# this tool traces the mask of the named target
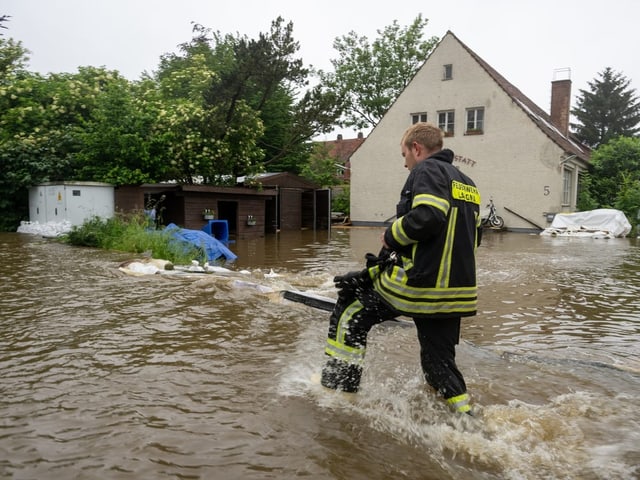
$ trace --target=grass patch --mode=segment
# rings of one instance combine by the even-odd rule
[[[181,265],[190,264],[192,260],[204,261],[204,253],[201,249],[176,240],[170,231],[164,230],[157,230],[150,225],[148,217],[142,213],[127,214],[118,214],[108,219],[93,217],[79,226],[74,226],[71,231],[62,238],[63,242],[77,246],[84,246],[136,253],[148,253],[154,258],[167,260],[175,264]]]

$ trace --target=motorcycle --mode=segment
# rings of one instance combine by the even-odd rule
[[[490,199],[490,203],[486,206],[489,209],[487,214],[481,218],[481,222],[482,226],[487,227],[491,227],[500,229],[504,227],[504,221],[502,217],[496,214],[496,209],[492,199]]]

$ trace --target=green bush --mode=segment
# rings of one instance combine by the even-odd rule
[[[640,180],[633,179],[628,175],[623,175],[623,180],[618,193],[615,204],[615,208],[624,212],[633,228],[631,232],[631,236],[637,236],[639,232],[637,231],[638,227],[637,225],[640,221]]]
[[[117,215],[108,219],[94,217],[86,221],[81,226],[74,226],[70,232],[62,238],[63,242],[78,246],[84,246],[136,253],[148,253],[154,258],[168,260],[175,264],[190,264],[192,260],[205,261],[204,251],[175,240],[170,232],[166,230],[155,230],[150,224],[148,217],[141,213],[130,215]]]
[[[350,215],[350,189],[348,184],[344,186],[335,188],[336,195],[332,197],[332,204],[331,209],[335,212],[341,212],[348,216]]]

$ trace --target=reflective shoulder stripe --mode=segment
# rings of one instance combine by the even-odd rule
[[[432,206],[443,212],[444,215],[447,215],[450,207],[449,201],[443,198],[439,197],[429,194],[418,194],[413,198],[412,208],[422,205]]]

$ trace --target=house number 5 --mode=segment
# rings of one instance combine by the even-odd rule
[[[548,196],[550,193],[550,187],[548,186],[544,186],[544,196]]]

